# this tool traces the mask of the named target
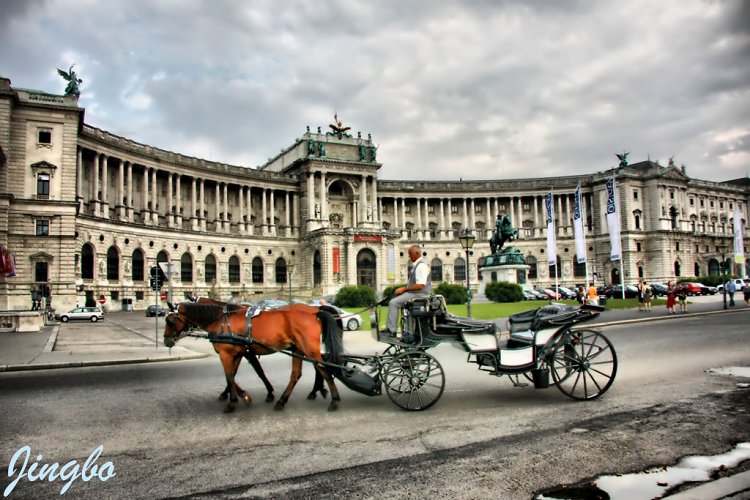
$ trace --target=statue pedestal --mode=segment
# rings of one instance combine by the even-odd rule
[[[479,272],[481,279],[478,291],[478,295],[484,296],[484,291],[487,284],[500,281],[505,282],[515,283],[521,286],[523,290],[531,288],[527,280],[528,271],[531,266],[524,264],[506,264],[502,265],[487,266],[479,268]]]

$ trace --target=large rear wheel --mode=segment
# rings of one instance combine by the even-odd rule
[[[615,351],[610,341],[600,332],[592,330],[581,330],[567,334],[560,343],[556,345],[549,361],[550,368],[553,380],[558,389],[569,397],[580,400],[588,400],[597,398],[607,391],[614,381],[617,370],[617,359]]]
[[[425,352],[419,351],[408,351],[397,355],[383,366],[381,374],[389,397],[397,406],[409,411],[425,410],[435,404],[442,395],[445,385],[445,375],[442,367],[435,357]]]

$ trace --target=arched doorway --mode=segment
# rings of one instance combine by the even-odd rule
[[[611,273],[611,277],[610,284],[615,285],[617,285],[621,283],[620,270],[616,267],[612,269]]]
[[[374,289],[376,289],[376,274],[377,266],[375,253],[369,249],[362,249],[357,256],[357,285],[366,285],[370,286]]]

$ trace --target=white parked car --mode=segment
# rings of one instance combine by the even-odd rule
[[[336,306],[326,304],[330,307],[336,310],[341,319],[345,329],[348,330],[358,330],[362,324],[362,319],[359,314],[351,313],[347,312]]]
[[[67,322],[70,320],[88,320],[92,322],[96,322],[104,319],[104,313],[97,307],[78,307],[66,312],[56,315],[56,318],[63,322]]]

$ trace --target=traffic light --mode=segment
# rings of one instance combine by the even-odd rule
[[[156,266],[152,266],[150,270],[150,288],[156,291],[160,290],[166,281],[166,277],[160,267]]]

